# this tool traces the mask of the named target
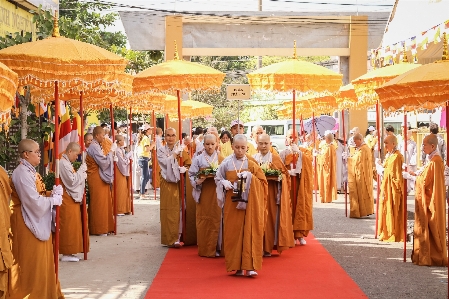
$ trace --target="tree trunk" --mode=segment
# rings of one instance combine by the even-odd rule
[[[25,94],[24,96],[18,95],[18,96],[20,100],[20,111],[21,131],[21,139],[26,139],[27,137],[28,126],[27,122],[28,114],[28,105],[30,104],[31,100],[31,95],[29,89],[25,89]]]

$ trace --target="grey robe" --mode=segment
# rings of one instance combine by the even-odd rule
[[[129,176],[130,172],[129,170],[130,160],[131,159],[127,158],[125,152],[123,148],[117,148],[116,153],[117,159],[118,157],[117,166],[120,172],[123,176]]]
[[[202,185],[197,185],[196,182],[196,176],[200,169],[202,168],[206,168],[210,167],[210,163],[206,160],[206,156],[207,156],[210,162],[218,162],[218,153],[216,150],[212,156],[209,156],[204,150],[200,155],[196,155],[192,160],[192,163],[189,169],[188,173],[190,181],[191,184],[193,188],[192,192],[193,198],[197,203],[199,203],[199,199],[201,195],[201,191]]]
[[[73,168],[72,164],[68,159],[65,153],[60,161],[60,177],[65,187],[66,191],[73,200],[78,203],[82,202],[85,186],[85,182],[86,176],[85,172],[79,172],[81,171],[73,172]]]
[[[110,184],[113,182],[113,174],[114,170],[113,165],[114,167],[113,160],[113,153],[112,151],[105,156],[101,147],[99,143],[95,140],[93,140],[92,143],[87,150],[87,154],[91,156],[95,161],[99,167],[99,171],[100,177],[105,183]]]

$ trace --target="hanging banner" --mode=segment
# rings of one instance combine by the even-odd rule
[[[251,89],[249,84],[229,84],[226,86],[227,92],[227,99],[230,100],[249,100],[251,97]]]

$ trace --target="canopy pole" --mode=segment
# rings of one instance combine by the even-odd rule
[[[408,183],[407,179],[403,179],[404,185],[403,187],[404,191],[403,195],[404,207],[404,228],[403,226],[404,232],[403,255],[403,262],[406,262],[407,250],[407,214],[407,187]],[[404,161],[406,166],[405,167],[404,171],[407,172],[407,133],[408,128],[407,121],[407,113],[408,112],[404,111],[404,137],[403,135],[404,143]]]
[[[449,142],[449,102],[446,102],[446,129],[447,139]],[[446,225],[449,223],[449,198],[447,198],[446,203],[446,208],[448,212],[448,217]],[[447,159],[446,164],[448,167],[449,165],[449,159]],[[448,284],[448,299],[449,297],[449,282]],[[449,230],[447,233],[447,237],[449,238]],[[447,147],[447,152],[449,152],[449,151]],[[449,194],[449,192],[446,192],[446,194]],[[449,257],[449,251],[448,253],[448,259]],[[448,265],[448,271],[449,269],[449,263]],[[446,146],[448,147],[448,145]]]
[[[314,180],[315,198],[315,202],[317,202],[318,187],[317,168],[317,158],[314,154],[313,156],[314,162]],[[312,125],[313,143],[313,149],[316,150],[316,141],[315,122],[315,115],[313,111],[312,114]]]
[[[182,209],[182,233],[183,241],[187,240],[186,239],[186,212],[184,188],[184,174],[181,174],[180,177],[180,194]],[[180,90],[177,90],[178,110],[178,115],[179,141],[179,145],[182,145],[182,128],[181,107],[181,103]],[[179,166],[183,167],[183,160],[182,156],[183,152],[180,152]]]
[[[133,184],[133,173],[132,169],[133,165],[133,156],[131,156],[130,159],[130,164],[129,171],[130,169],[129,181],[129,185],[131,205],[131,210],[133,216],[134,214],[134,203]],[[129,141],[128,143],[129,149],[130,151],[134,150],[132,148],[133,141],[132,140],[132,107],[130,107],[129,118]]]
[[[54,95],[55,103],[55,140],[54,145],[55,167],[55,185],[58,186],[60,185],[59,160],[59,137],[60,133],[59,122],[60,109],[59,90],[59,82],[55,81]],[[56,205],[55,230],[54,257],[55,271],[56,277],[56,281],[58,284],[59,264],[59,242],[60,238],[59,231],[59,219],[60,207]]]
[[[116,168],[116,163],[114,160],[113,165],[114,163],[114,169],[113,167],[114,172],[113,191],[113,205],[114,223],[114,234],[117,235],[117,208],[116,179],[116,172],[117,166]],[[110,110],[111,128],[112,142],[115,143],[115,136],[114,131],[115,129],[114,122],[113,107],[111,103],[110,106]]]
[[[297,144],[298,140],[297,141],[296,120],[296,91],[294,90],[292,91],[293,95],[293,104],[292,115],[293,121],[292,119],[293,127],[293,134],[293,140],[294,144]],[[293,188],[292,209],[292,216],[293,220],[294,220],[296,213],[297,195],[296,191],[297,191],[296,187],[297,183],[296,177],[297,179],[296,173],[293,178],[293,182],[292,186]],[[292,166],[293,170],[296,169],[297,158],[296,153],[292,152],[293,156],[293,162]]]
[[[153,167],[152,171],[153,175],[153,182],[154,196],[154,200],[156,200],[156,185],[155,185],[157,173],[157,149],[158,148],[154,147],[153,154],[153,159],[152,163]],[[155,112],[153,109],[152,114],[152,121],[154,128],[154,142],[156,142],[156,127],[157,129],[156,122]]]
[[[191,142],[192,142],[192,138],[191,140],[192,135],[192,131],[193,123],[192,125],[192,120],[190,117],[189,126],[189,134],[186,136],[190,137]],[[190,144],[190,148],[189,151],[190,157],[193,157],[193,148],[192,144]]]
[[[84,260],[87,260],[88,245],[87,216],[87,202],[85,190],[84,186],[83,193],[82,207],[83,237],[83,246]],[[86,156],[85,150],[84,135],[85,126],[84,128],[84,120],[83,97],[83,91],[80,91],[80,106],[81,126],[81,130],[83,137],[82,135],[83,140],[81,142],[82,158],[82,162],[84,165]]]
[[[342,118],[342,122],[343,140],[343,144],[344,152],[346,152],[346,139],[345,120],[345,111],[343,108],[341,112]],[[348,181],[344,182],[344,186],[345,202],[345,216],[348,217],[348,194],[347,189],[348,185],[347,182]],[[344,162],[347,166],[347,158],[346,161]],[[346,171],[349,172],[349,170]]]
[[[378,219],[379,209],[380,195],[381,181],[381,177],[378,173],[377,175],[377,179],[376,198],[376,214],[375,231],[374,238],[377,239],[378,227]],[[380,160],[381,156],[381,136],[380,127],[379,102],[377,102],[376,105],[376,120],[377,140],[378,157]]]

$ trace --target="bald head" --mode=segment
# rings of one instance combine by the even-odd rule
[[[259,135],[258,136],[257,148],[259,152],[263,155],[264,155],[270,151],[271,147],[271,145],[270,136],[264,133]]]
[[[203,142],[205,143],[210,141],[215,142],[217,141],[217,139],[216,135],[215,135],[211,133],[212,134],[206,134],[204,137],[204,138]]]
[[[115,139],[117,143],[121,141],[124,141],[124,137],[121,135],[117,134],[116,136],[115,134]]]
[[[431,145],[434,145],[435,147],[435,149],[438,145],[438,139],[436,135],[432,134],[431,134],[427,136],[426,136],[423,141],[423,143],[427,143]]]
[[[385,139],[385,141],[387,141],[395,145],[396,147],[397,143],[397,139],[396,136],[392,135],[388,135]]]
[[[96,126],[93,130],[93,133],[92,133],[94,137],[94,139],[97,135],[101,134],[105,134],[105,130],[104,128],[100,126]]]
[[[397,140],[396,136],[392,135],[388,135],[384,140],[385,148],[389,153],[393,152],[397,145]]]
[[[81,150],[81,146],[76,142],[70,142],[67,146],[65,151],[67,152],[71,151],[75,151],[79,152]]]
[[[23,158],[24,153],[32,151],[36,149],[36,147],[39,148],[39,146],[34,140],[28,139],[24,139],[20,141],[18,145],[18,150],[21,157],[22,158]]]
[[[354,142],[356,140],[363,140],[363,136],[359,133],[356,133],[353,138]]]

